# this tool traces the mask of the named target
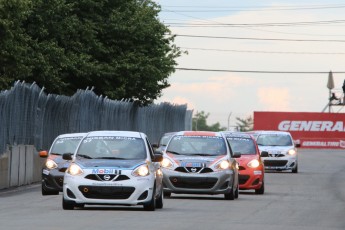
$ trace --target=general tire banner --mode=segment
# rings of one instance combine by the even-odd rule
[[[295,142],[296,143],[300,143],[300,147],[307,148],[322,148],[345,149],[345,114],[339,113],[319,113],[297,112],[254,112],[254,130],[273,130],[286,131],[290,132]]]

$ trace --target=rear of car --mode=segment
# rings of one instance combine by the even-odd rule
[[[250,135],[245,133],[233,132],[223,132],[232,149],[233,152],[240,153],[241,157],[237,159],[239,166],[239,190],[255,190],[255,194],[264,194],[265,189],[264,180],[264,166],[261,160],[260,153],[258,147],[254,138]]]
[[[298,173],[298,158],[297,149],[289,132],[279,131],[261,131],[257,133],[257,139],[256,139],[264,164],[266,170],[273,170],[277,171],[290,170],[294,173]]]
[[[239,156],[232,153],[225,138],[221,133],[213,132],[191,131],[182,131],[174,134],[168,143],[166,148],[163,152],[163,159],[162,163],[163,171],[163,176],[164,194],[169,197],[171,193],[184,194],[224,194],[225,199],[233,200],[238,197],[238,174],[237,163],[234,158]]]
[[[80,141],[87,133],[72,133],[68,134],[63,134],[56,137],[51,146],[48,152],[44,150],[39,152],[40,157],[47,158],[42,168],[42,176],[41,189],[42,195],[57,195],[63,191],[63,180],[64,174],[66,170],[69,165],[69,161],[63,160],[61,156],[65,153],[74,153]]]
[[[89,133],[82,141],[73,157],[69,155],[64,155],[64,159],[74,159],[65,174],[63,189],[63,209],[72,209],[75,207],[82,207],[85,205],[143,205],[146,210],[153,211],[157,208],[163,208],[162,173],[159,162],[163,157],[154,155],[151,145],[144,133],[125,131],[95,131]]]

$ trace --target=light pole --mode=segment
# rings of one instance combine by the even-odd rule
[[[232,112],[230,112],[228,116],[228,125],[227,129],[229,132],[230,128],[230,118],[232,114]]]

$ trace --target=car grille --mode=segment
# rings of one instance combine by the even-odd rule
[[[169,179],[173,186],[177,188],[197,189],[209,189],[213,187],[214,187],[218,180],[217,178],[207,177],[200,178],[192,177],[170,177]]]
[[[79,186],[78,188],[80,192],[84,195],[84,197],[92,199],[128,199],[134,191],[136,189],[133,187],[124,187],[104,186]]]
[[[249,175],[239,175],[239,184],[241,185],[246,183],[250,177]]]
[[[288,161],[286,160],[273,160],[275,161],[271,160],[273,161],[269,160],[265,160],[264,162],[264,166],[275,167],[281,167],[286,165]]]
[[[246,170],[246,168],[242,166],[239,166],[239,170],[241,171],[242,170]]]
[[[64,173],[67,169],[66,167],[62,167],[64,168],[60,168],[59,171],[60,172]]]
[[[270,154],[269,152],[269,157],[285,157],[285,155],[283,154]]]
[[[186,173],[209,173],[214,171],[210,168],[196,167],[178,167],[174,170],[176,171]]]
[[[131,179],[128,176],[124,175],[104,174],[90,174],[84,177],[86,178],[86,179],[98,181],[119,181]],[[106,175],[108,176],[105,180],[104,176]]]

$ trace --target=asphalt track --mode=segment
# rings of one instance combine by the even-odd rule
[[[6,230],[19,229],[45,230],[50,229],[106,230],[121,229],[128,230],[132,229],[149,230],[163,229],[192,230],[208,229],[217,230],[246,230],[251,229],[262,230],[328,230],[345,230],[345,151],[335,150],[299,150],[299,174],[293,174],[288,172],[266,173],[266,191],[264,195],[257,195],[252,191],[240,191],[239,199],[234,201],[223,200],[223,196],[189,195],[174,195],[169,199],[165,199],[164,208],[153,212],[144,211],[141,206],[126,207],[122,206],[87,206],[83,209],[68,211],[63,210],[61,206],[61,194],[57,196],[41,196],[39,183],[14,189],[0,190],[0,229]]]

